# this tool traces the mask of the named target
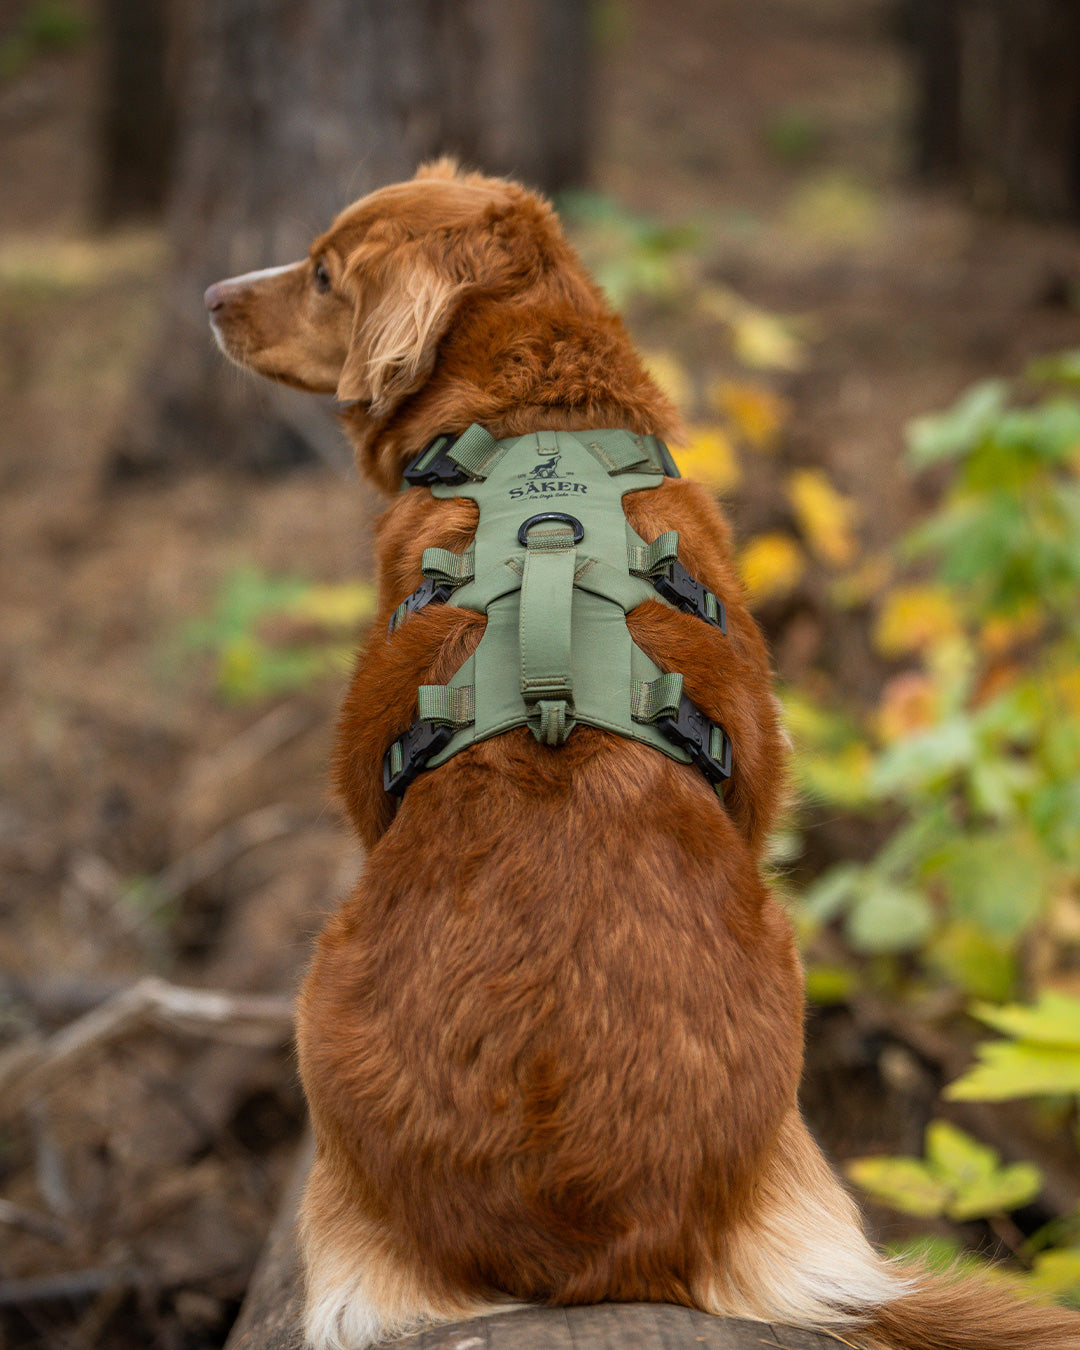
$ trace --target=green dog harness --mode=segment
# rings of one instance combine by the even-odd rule
[[[657,598],[726,632],[724,604],[685,571],[678,560],[678,533],[670,530],[649,543],[638,536],[625,517],[621,499],[627,492],[655,487],[678,472],[660,440],[619,430],[535,433],[498,442],[476,423],[458,438],[439,436],[405,469],[406,486],[427,486],[436,498],[470,497],[478,504],[479,520],[473,544],[463,555],[432,547],[422,553],[423,584],[393,613],[390,634],[428,603],[440,602],[486,614],[487,624],[478,648],[446,684],[419,687],[417,720],[386,751],[383,768],[385,790],[400,797],[421,770],[436,767],[474,743],[525,724],[544,745],[562,746],[579,723],[641,741],[675,760],[697,766],[718,790],[731,773],[731,743],[721,727],[707,719],[683,693],[683,676],[661,671],[630,637],[625,615],[644,601]]]

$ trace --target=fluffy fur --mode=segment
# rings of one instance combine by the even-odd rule
[[[388,615],[419,582],[424,547],[465,548],[475,528],[475,507],[415,489],[394,498],[378,526],[379,612],[342,709],[335,763],[336,784],[369,854],[363,880],[326,926],[299,1001],[299,1051],[319,1149],[302,1210],[309,1341],[318,1350],[357,1350],[395,1332],[516,1302],[674,1301],[712,1311],[840,1330],[849,1344],[893,1350],[1060,1350],[1080,1346],[1080,1317],[1017,1302],[980,1284],[943,1282],[892,1267],[866,1243],[856,1209],[804,1128],[795,1102],[802,1057],[802,977],[788,924],[758,875],[763,844],[782,792],[785,754],[764,646],[734,578],[727,529],[708,493],[684,480],[627,496],[627,517],[646,540],[676,528],[684,565],[726,602],[729,635],[652,601],[627,616],[634,639],[663,667],[683,672],[689,696],[731,734],[736,767],[721,801],[698,773],[632,741],[580,726],[564,748],[542,747],[524,728],[476,745],[413,783],[398,810],[380,786],[383,750],[415,718],[417,686],[445,681],[480,640],[483,616],[434,604],[386,637]],[[404,464],[434,436],[480,422],[498,438],[539,430],[608,427],[677,435],[676,417],[568,245],[549,206],[517,185],[461,173],[442,161],[347,208],[300,263],[216,284],[205,296],[219,343],[243,365],[298,387],[337,394],[362,471],[383,489],[397,489]]]

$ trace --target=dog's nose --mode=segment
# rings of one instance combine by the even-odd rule
[[[207,311],[212,314],[223,308],[228,297],[228,288],[227,283],[219,282],[213,284],[207,288],[204,294],[204,301]]]

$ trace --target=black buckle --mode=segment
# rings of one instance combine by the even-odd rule
[[[730,778],[732,770],[732,744],[724,729],[709,719],[684,695],[681,700],[676,716],[664,715],[656,718],[655,725],[669,740],[689,753],[693,762],[714,786]],[[720,757],[715,759],[711,753],[711,737],[714,726],[721,732],[722,741]]]
[[[419,587],[404,600],[405,611],[397,618],[401,606],[395,609],[388,626],[388,634],[392,634],[407,617],[423,609],[432,602],[446,602],[452,595],[454,587],[447,583],[438,581],[433,578],[426,578]]]
[[[657,437],[652,437],[657,448],[662,468],[665,476],[677,479],[682,477],[667,445]]]
[[[462,468],[448,456],[448,452],[459,438],[448,434],[442,434],[434,439],[403,471],[403,480],[411,486],[455,485],[466,481],[468,476]]]
[[[679,561],[675,559],[666,573],[662,573],[650,579],[657,592],[681,611],[692,614],[719,628],[720,632],[726,635],[726,611],[723,603],[716,595],[712,596],[717,608],[717,618],[710,617],[707,607],[707,598],[712,594],[704,585],[689,574]]]
[[[393,746],[386,750],[383,760],[383,785],[386,792],[400,797],[425,767],[432,757],[446,746],[454,734],[454,728],[446,724],[418,720],[394,743],[402,746],[403,762],[401,769],[395,774],[392,769],[391,753]]]

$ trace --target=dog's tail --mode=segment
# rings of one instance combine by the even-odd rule
[[[1006,1290],[978,1278],[961,1279],[919,1274],[911,1292],[878,1308],[866,1323],[851,1334],[841,1333],[848,1340],[882,1350],[1078,1350],[1080,1346],[1080,1315],[1011,1296]]]
[[[703,1308],[723,1315],[748,1317],[833,1332],[841,1344],[860,1350],[1080,1350],[1080,1315],[1013,1296],[1004,1286],[975,1278],[940,1275],[882,1257],[866,1239],[857,1207],[829,1167],[798,1115],[793,1114],[781,1131],[778,1146],[760,1183],[752,1215],[731,1234],[704,1290],[697,1291]]]

